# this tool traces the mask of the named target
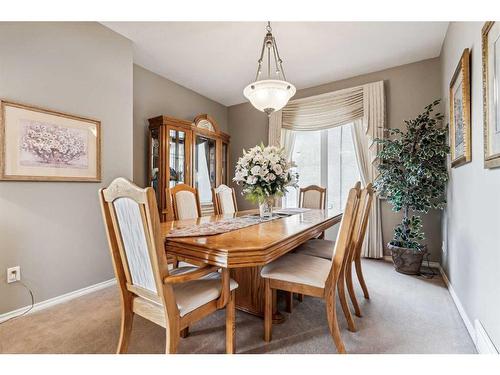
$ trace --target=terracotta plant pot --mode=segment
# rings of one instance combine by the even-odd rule
[[[411,275],[419,275],[424,256],[427,251],[426,245],[422,250],[418,250],[406,248],[395,246],[389,243],[387,246],[391,253],[393,261],[396,271],[404,274]]]

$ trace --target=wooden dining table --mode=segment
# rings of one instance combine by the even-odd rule
[[[165,248],[168,255],[195,265],[209,265],[227,268],[231,269],[231,277],[237,281],[239,285],[236,291],[236,307],[240,310],[263,317],[264,311],[264,283],[260,275],[261,268],[265,265],[291,251],[301,244],[310,239],[317,237],[327,229],[340,222],[343,214],[336,210],[325,210],[311,209],[304,212],[260,223],[228,232],[213,235],[182,237],[168,237],[170,231],[175,228],[184,228],[210,222],[228,219],[237,216],[257,214],[258,210],[242,211],[229,215],[222,215],[206,216],[196,219],[172,221],[168,221],[161,223],[162,236],[165,240]],[[276,317],[275,321],[280,321],[281,317]]]

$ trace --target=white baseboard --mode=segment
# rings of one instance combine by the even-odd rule
[[[478,353],[481,354],[499,354],[479,320],[476,319],[473,325],[456,293],[446,274],[441,266],[439,266],[439,270],[442,277],[455,304],[463,321],[474,344]]]
[[[34,304],[33,308],[25,315],[27,315],[70,300],[102,289],[112,285],[116,283],[116,279],[114,278],[109,280],[93,285],[71,292],[43,301]],[[0,323],[21,314],[27,310],[28,310],[30,306],[26,306],[0,315]]]
[[[475,343],[478,353],[483,354],[499,354],[486,331],[485,330],[480,321],[476,319],[474,323],[476,335],[476,343]]]

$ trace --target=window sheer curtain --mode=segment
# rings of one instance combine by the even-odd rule
[[[373,182],[377,174],[375,166],[378,146],[374,143],[374,138],[383,138],[385,125],[385,98],[383,80],[355,87],[314,96],[290,101],[282,110],[272,114],[269,120],[269,144],[284,147],[288,157],[291,159],[294,142],[294,131],[312,131],[332,128],[350,123],[354,124],[352,133],[358,165],[363,185]],[[374,201],[362,253],[363,257],[378,258],[383,256],[380,202],[378,198]]]

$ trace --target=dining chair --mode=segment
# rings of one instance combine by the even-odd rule
[[[228,269],[224,268],[219,272],[217,267],[182,267],[169,271],[163,240],[160,235],[160,222],[154,190],[150,187],[143,189],[123,178],[117,178],[106,188],[100,189],[99,196],[113,265],[121,296],[121,325],[117,353],[126,353],[131,333],[134,315],[139,315],[165,328],[166,332],[165,353],[176,353],[180,335],[185,337],[191,324],[220,309],[226,308],[226,353],[234,353],[235,349],[234,333],[235,329],[235,290],[238,284],[230,278]]]
[[[299,199],[298,204],[299,208],[321,209],[325,209],[326,205],[327,189],[316,185],[311,185],[299,189]],[[293,293],[285,293],[286,305],[286,312],[292,312],[293,304]],[[301,303],[303,300],[303,294],[298,294],[298,299]],[[324,231],[317,237],[321,239],[324,238]]]
[[[238,212],[236,198],[234,187],[233,189],[226,185],[222,184],[216,188],[212,188],[212,193],[214,205],[214,211],[216,215],[223,214],[232,214]]]
[[[361,191],[360,198],[360,203],[358,209],[358,213],[354,227],[354,232],[353,239],[345,271],[345,279],[348,292],[355,311],[356,316],[361,317],[362,315],[354,290],[352,274],[352,263],[354,263],[357,277],[365,298],[369,300],[369,292],[363,274],[361,263],[361,253],[367,230],[372,204],[374,193],[373,184],[369,183],[366,188]],[[332,259],[335,245],[335,241],[313,239],[299,246],[294,252],[300,254],[313,256],[325,259]]]
[[[316,185],[312,185],[299,189],[299,207],[302,208],[321,209],[325,209],[326,205],[326,193],[327,189]]]
[[[173,219],[176,220],[192,219],[201,217],[201,208],[199,196],[197,189],[186,184],[179,184],[172,188],[167,188],[167,197],[169,197],[172,204],[173,214]]]
[[[335,305],[337,284],[341,281],[339,278],[344,265],[344,259],[347,254],[353,231],[353,227],[360,193],[359,187],[355,187],[350,190],[341,223],[335,246],[335,256],[330,260],[301,254],[289,253],[268,264],[262,268],[261,275],[265,283],[264,341],[270,342],[272,338],[272,319],[273,311],[276,307],[276,294],[277,290],[303,294],[324,299],[326,304],[326,313],[331,335],[339,353],[345,353],[345,349],[339,330]]]

